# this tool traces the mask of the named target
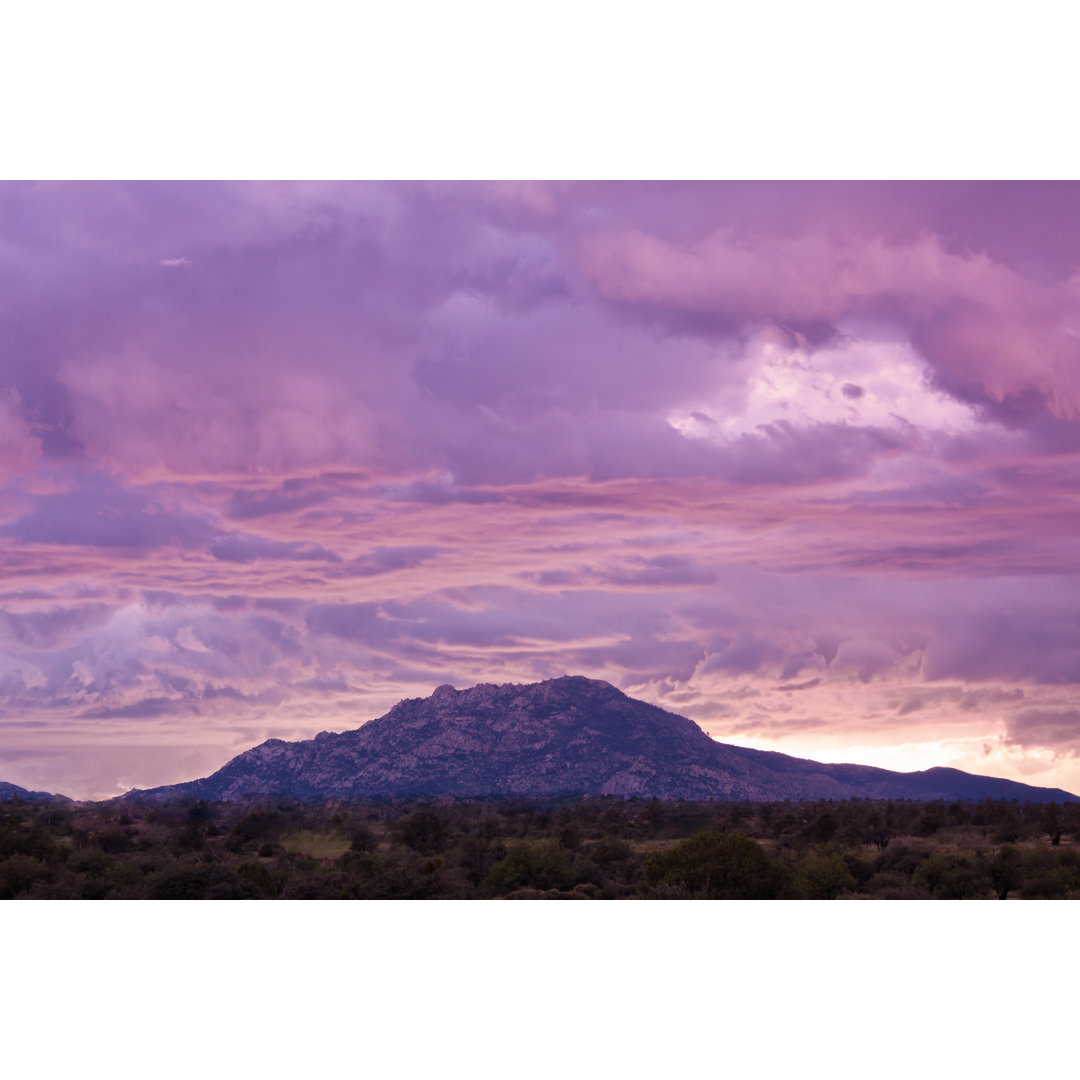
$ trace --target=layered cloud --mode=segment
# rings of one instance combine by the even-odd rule
[[[79,795],[190,777],[267,735],[298,737],[353,726],[441,682],[526,681],[571,671],[599,677],[696,719],[717,736],[795,752],[912,767],[948,763],[1080,789],[1080,733],[1073,696],[1080,681],[1076,483],[1080,480],[1080,188],[1074,185],[11,184],[0,187],[6,241],[0,260],[0,713],[2,778]]]

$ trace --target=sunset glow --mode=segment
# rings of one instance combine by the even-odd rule
[[[903,770],[942,765],[1080,792],[1080,184],[725,183],[721,184],[7,183],[0,186],[0,780],[86,799],[203,776],[262,739],[347,730],[441,684],[531,682],[571,672],[597,678],[693,720],[725,742]]]

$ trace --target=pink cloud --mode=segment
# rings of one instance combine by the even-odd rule
[[[982,254],[953,254],[932,234],[892,245],[875,236],[832,236],[818,232],[779,238],[721,231],[688,245],[677,245],[634,229],[588,236],[581,242],[581,270],[604,297],[621,305],[641,307],[661,318],[700,317],[731,331],[768,321],[797,329],[804,324],[837,323],[860,317],[896,323],[905,329],[935,369],[941,385],[955,395],[987,407],[994,416],[1015,420],[1033,410],[1072,420],[1078,416],[1080,381],[1076,375],[1080,344],[1076,317],[1080,277],[1048,282],[1033,279]]]
[[[571,671],[602,678],[697,719],[716,734],[786,748],[902,755],[915,745],[965,761],[985,742],[995,769],[1059,770],[1046,781],[1074,787],[1077,592],[1080,185],[0,184],[6,244],[0,361],[0,778],[78,794],[187,778],[265,736],[295,737],[350,727],[442,682],[527,681]]]

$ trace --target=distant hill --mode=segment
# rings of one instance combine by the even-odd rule
[[[690,720],[629,697],[606,682],[568,676],[533,684],[479,685],[464,691],[441,685],[429,698],[403,700],[385,715],[354,730],[298,742],[271,739],[238,756],[208,778],[126,794],[123,799],[197,798],[216,801],[281,795],[303,800],[342,800],[379,797],[522,795],[527,796],[596,795],[767,801],[859,798],[902,799],[1017,799],[1023,801],[1080,801],[1068,792],[941,768],[905,774],[861,765],[833,765],[715,742]]]
[[[72,802],[67,796],[59,795],[38,791],[31,791],[13,784],[0,781],[0,802],[16,798],[26,801],[51,801]]]

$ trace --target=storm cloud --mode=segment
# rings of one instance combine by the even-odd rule
[[[80,796],[187,778],[259,740],[350,728],[440,683],[521,682],[572,672],[600,678],[695,719],[716,736],[790,752],[913,767],[948,763],[1080,790],[1075,694],[1080,683],[1080,556],[1075,488],[1080,479],[1080,184],[939,184],[17,183],[0,185],[6,248],[0,267],[0,538],[0,779]]]

